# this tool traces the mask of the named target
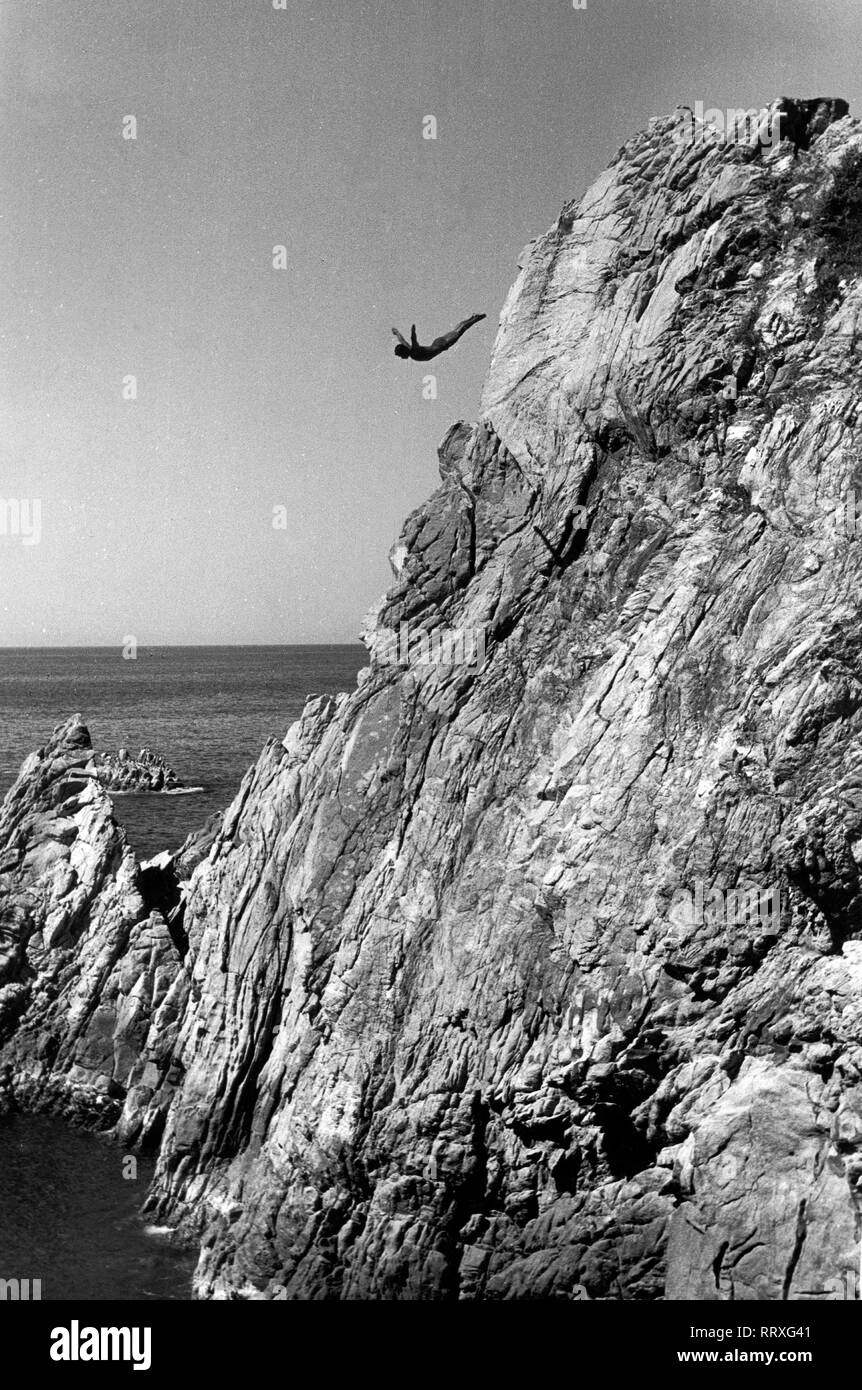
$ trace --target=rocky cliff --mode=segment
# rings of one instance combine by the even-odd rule
[[[678,117],[654,121],[525,253],[502,315],[478,423],[454,425],[440,448],[441,488],[409,519],[391,557],[396,581],[365,627],[371,662],[353,694],[311,701],[284,740],[267,746],[210,841],[149,897],[102,789],[76,777],[87,750],[75,721],[26,765],[0,817],[8,946],[0,984],[0,1054],[18,1104],[74,1104],[129,1142],[160,1146],[152,1203],[201,1243],[196,1286],[201,1297],[445,1299],[621,1299],[808,1299],[855,1296],[862,1164],[862,665],[858,632],[862,568],[849,496],[862,429],[862,128],[838,101],[775,104],[757,117],[761,133],[785,117],[787,139],[746,141],[702,127],[681,141]],[[393,664],[391,633],[483,632],[483,660]]]

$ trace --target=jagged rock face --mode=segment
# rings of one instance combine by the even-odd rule
[[[680,144],[673,118],[652,122],[548,233],[530,245],[504,309],[478,424],[455,426],[440,449],[442,487],[408,522],[392,556],[397,582],[366,625],[371,664],[353,695],[310,702],[282,746],[270,745],[248,777],[187,890],[187,999],[172,1057],[175,1082],[156,1180],[158,1204],[201,1235],[201,1295],[289,1298],[551,1298],[700,1299],[834,1298],[858,1266],[856,1182],[862,1160],[862,1019],[859,552],[841,507],[859,448],[860,260],[849,227],[862,129],[840,102],[782,103],[797,124],[777,148],[744,147],[711,134]],[[483,663],[397,667],[382,655],[403,623],[412,631],[484,629]],[[728,890],[761,896],[779,889],[778,911],[731,913]],[[144,1090],[126,1089],[126,1133],[153,1125]]]
[[[0,1061],[6,1082],[5,1098],[27,1108],[52,1110],[103,1128],[115,1123],[129,1094],[147,1105],[145,1129],[136,1114],[127,1126],[130,1138],[156,1137],[171,1089],[167,1077],[186,985],[179,954],[163,916],[148,903],[138,866],[98,779],[98,762],[85,725],[75,716],[37,753],[28,758],[0,809]]]

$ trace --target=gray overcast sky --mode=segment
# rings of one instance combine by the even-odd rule
[[[365,611],[390,582],[386,555],[404,516],[437,486],[436,445],[454,419],[474,418],[497,321],[523,243],[541,232],[649,117],[697,100],[721,108],[762,104],[776,95],[844,95],[857,115],[861,0],[590,0],[583,11],[561,0],[293,0],[283,12],[266,0],[0,0],[2,314],[0,318],[0,498],[41,499],[43,533],[37,546],[0,535],[0,645],[157,643],[353,641]],[[436,364],[438,400],[422,400],[423,367],[393,357],[390,325],[431,338],[474,310],[489,316]],[[125,375],[137,376],[138,400],[122,401]],[[275,244],[287,246],[288,269],[271,268]],[[438,121],[437,142],[421,139],[427,113]],[[137,141],[120,138],[127,114],[137,118]],[[272,528],[275,506],[287,508],[287,530]]]

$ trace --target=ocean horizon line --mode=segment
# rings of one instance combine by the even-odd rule
[[[163,643],[139,644],[136,651],[189,650],[244,650],[255,649],[288,650],[342,647],[359,647],[364,649],[364,644],[359,641],[347,642],[297,642],[275,643],[254,642],[240,643]],[[71,643],[67,644],[0,645],[0,652],[101,651],[121,650],[121,644],[112,643],[106,644]]]

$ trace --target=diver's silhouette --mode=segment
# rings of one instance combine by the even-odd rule
[[[417,342],[415,323],[411,328],[411,340],[409,344],[396,328],[391,329],[398,341],[394,349],[395,354],[402,358],[411,358],[418,361],[427,361],[452,347],[457,340],[474,324],[485,318],[486,314],[476,314],[464,320],[448,332],[434,339],[430,346],[423,346]]]

